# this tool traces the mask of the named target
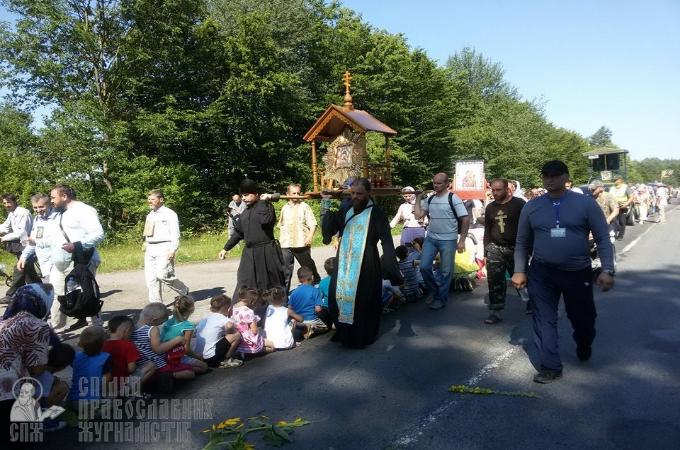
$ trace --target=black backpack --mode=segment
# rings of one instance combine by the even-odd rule
[[[455,208],[453,204],[453,193],[449,191],[448,197],[448,201],[455,218],[457,222],[457,229],[458,233],[460,233],[461,227],[461,220],[457,213]],[[428,219],[429,217],[429,212],[431,203],[435,195],[431,195],[427,200],[428,210]]]
[[[57,297],[61,305],[59,310],[67,316],[80,319],[97,315],[102,308],[103,302],[100,298],[100,292],[99,287],[92,273],[85,264],[76,263],[73,270],[65,277],[64,288],[65,295]]]

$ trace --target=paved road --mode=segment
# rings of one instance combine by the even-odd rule
[[[304,343],[300,348],[251,360],[239,369],[212,372],[183,387],[177,397],[214,400],[214,420],[194,421],[192,428],[194,442],[180,448],[201,448],[207,436],[198,432],[221,419],[265,414],[278,421],[302,417],[314,423],[295,432],[293,449],[445,449],[596,448],[600,449],[677,448],[680,440],[680,308],[678,251],[680,246],[680,209],[676,207],[668,212],[668,224],[648,224],[629,228],[625,241],[617,243],[620,255],[616,290],[597,294],[598,334],[590,363],[579,363],[563,311],[560,318],[561,347],[565,366],[563,379],[550,385],[538,385],[530,381],[535,371],[531,364],[531,321],[518,297],[510,297],[504,322],[492,327],[481,323],[487,313],[483,302],[486,286],[466,294],[453,293],[448,308],[435,313],[416,303],[384,317],[381,339],[363,351],[343,349],[322,336]],[[233,288],[225,277],[225,264],[233,270],[235,261],[181,267],[179,272],[206,294],[219,287]],[[138,307],[144,304],[141,273],[103,275],[104,290],[122,289],[107,302],[107,308],[130,303],[128,290],[136,290]],[[488,396],[458,396],[446,392],[450,384],[466,384],[506,391],[535,393],[539,398]],[[56,448],[75,439],[74,433],[48,435],[48,446]],[[167,448],[167,444],[125,444],[130,449]],[[214,279],[225,279],[215,287]]]

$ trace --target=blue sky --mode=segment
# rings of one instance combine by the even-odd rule
[[[449,56],[466,47],[471,47],[504,67],[507,80],[517,88],[524,98],[545,100],[547,118],[557,126],[577,131],[584,136],[592,135],[601,125],[611,128],[615,144],[630,150],[634,160],[649,157],[680,158],[680,0],[617,1],[519,0],[492,1],[424,0],[342,0],[343,5],[360,13],[365,20],[377,28],[404,35],[411,46],[422,48],[443,66]]]
[[[584,136],[592,135],[602,124],[612,129],[614,143],[629,150],[634,160],[649,157],[680,158],[680,0],[617,1],[605,0],[478,0],[342,0],[343,4],[361,14],[365,20],[377,28],[404,35],[411,46],[421,48],[442,65],[448,57],[464,47],[471,47],[504,67],[507,79],[525,98],[545,100],[547,118],[557,126],[577,131]],[[0,20],[8,20],[8,14],[0,7]]]

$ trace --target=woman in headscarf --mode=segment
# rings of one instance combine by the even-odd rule
[[[14,387],[17,381],[23,377],[38,377],[44,372],[48,359],[48,354],[52,332],[49,326],[44,320],[50,310],[53,297],[49,285],[29,284],[19,288],[13,296],[0,324],[0,424],[8,424],[10,419],[10,412],[15,399]],[[8,438],[9,426],[3,431],[4,438]]]

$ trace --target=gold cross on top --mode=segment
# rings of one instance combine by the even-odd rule
[[[345,71],[343,78],[346,91],[346,94],[349,94],[350,86],[351,86],[350,82],[352,78],[350,73],[349,71]]]
[[[507,219],[508,217],[503,211],[499,210],[497,213],[496,220],[498,224],[499,230],[501,234],[504,234],[505,230],[506,223],[504,219]]]

